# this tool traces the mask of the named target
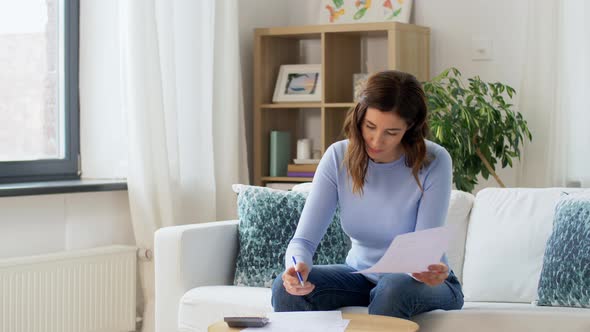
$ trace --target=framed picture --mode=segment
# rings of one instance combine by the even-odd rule
[[[273,98],[273,102],[289,102],[312,101],[321,101],[321,65],[312,64],[310,65],[281,65],[275,88]]]
[[[387,22],[389,21],[405,23],[409,23],[412,9],[413,0],[388,0],[382,1],[360,0],[322,0],[320,6],[320,24],[347,23]]]

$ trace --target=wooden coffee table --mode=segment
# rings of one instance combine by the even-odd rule
[[[377,315],[372,315],[356,313],[343,313],[342,318],[350,320],[349,324],[346,329],[347,332],[414,332],[418,331],[419,327],[418,323],[403,319]],[[208,329],[209,332],[220,332],[239,331],[242,329],[233,328],[229,328],[225,322],[221,321],[211,325]]]

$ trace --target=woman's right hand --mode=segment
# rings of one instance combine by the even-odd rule
[[[310,271],[308,266],[302,262],[297,262],[297,270],[301,275],[304,282],[304,286],[302,286],[297,276],[296,271],[294,267],[290,267],[282,274],[283,285],[285,289],[289,294],[299,296],[307,295],[313,291],[316,286],[307,281],[308,276]]]

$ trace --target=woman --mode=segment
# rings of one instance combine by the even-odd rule
[[[344,125],[347,140],[336,142],[328,148],[321,160],[313,180],[313,187],[306,202],[296,231],[286,251],[286,271],[274,281],[272,292],[272,305],[276,311],[333,310],[346,306],[368,306],[369,314],[385,315],[407,319],[424,312],[439,309],[450,310],[463,308],[463,296],[460,283],[449,268],[445,255],[440,263],[429,266],[427,271],[417,271],[411,274],[356,274],[350,273],[371,267],[381,258],[395,237],[400,234],[441,226],[445,221],[450,198],[452,173],[450,156],[444,148],[425,139],[428,132],[425,96],[420,84],[412,75],[396,71],[384,71],[370,77],[359,102],[347,115]],[[340,211],[342,228],[351,239],[352,246],[343,265],[312,266],[312,257],[331,220],[338,204]],[[292,256],[297,260],[296,270],[293,266]],[[303,283],[298,279],[296,271],[302,275]]]

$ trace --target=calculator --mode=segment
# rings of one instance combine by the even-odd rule
[[[269,319],[265,317],[224,317],[224,320],[230,328],[231,327],[241,328],[248,327],[262,327],[266,325],[269,321]]]

